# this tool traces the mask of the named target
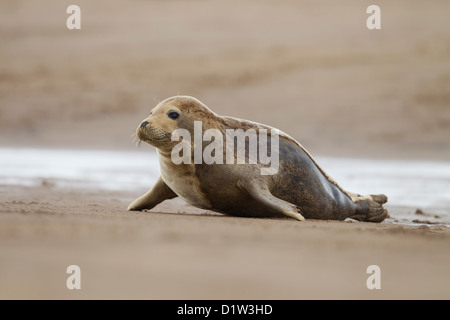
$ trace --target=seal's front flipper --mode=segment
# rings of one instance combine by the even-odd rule
[[[246,190],[252,198],[271,210],[300,221],[304,221],[305,219],[301,214],[300,208],[293,204],[280,199],[273,196],[270,192],[267,185],[263,179],[253,179],[250,181],[246,181],[244,182],[240,180],[238,183],[239,187]]]
[[[365,196],[355,195],[352,198],[356,208],[355,214],[349,218],[361,221],[372,222],[381,222],[385,219],[389,217],[388,212],[382,205],[387,202],[388,199],[386,195],[382,194],[377,195],[367,195]]]
[[[154,207],[158,204],[165,200],[171,199],[177,197],[177,195],[167,185],[160,176],[155,184],[148,192],[131,203],[128,207],[127,211],[141,211],[145,209],[150,209]]]

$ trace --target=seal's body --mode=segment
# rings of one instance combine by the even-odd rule
[[[326,219],[341,220],[352,218],[363,221],[382,222],[387,216],[387,212],[382,206],[387,200],[386,195],[373,195],[363,196],[345,191],[320,168],[308,152],[296,141],[286,134],[271,127],[246,120],[219,116],[195,98],[184,96],[178,96],[164,100],[153,109],[149,117],[140,124],[137,130],[137,137],[157,148],[160,164],[161,176],[150,191],[130,204],[127,210],[139,210],[150,209],[161,202],[178,196],[194,206],[236,216],[257,217],[276,217],[287,216],[298,220],[311,219]],[[225,135],[228,129],[276,130],[279,136],[278,151],[279,160],[278,171],[274,174],[262,175],[260,170],[263,165],[259,163],[254,164],[196,163],[187,163],[175,164],[172,157],[172,149],[180,142],[172,140],[172,132],[177,129],[184,129],[193,134],[195,121],[201,121],[203,130],[216,129]]]

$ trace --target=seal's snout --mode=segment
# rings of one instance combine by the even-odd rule
[[[163,129],[159,126],[152,122],[148,121],[143,121],[138,127],[136,133],[137,138],[146,142],[156,147],[162,146],[165,142],[170,141],[171,137],[171,133]]]
[[[140,124],[140,128],[144,128],[150,123],[147,121],[145,121]]]

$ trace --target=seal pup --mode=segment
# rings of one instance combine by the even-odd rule
[[[218,115],[197,99],[189,96],[175,96],[162,101],[151,111],[149,116],[140,123],[135,133],[139,140],[148,143],[157,149],[161,174],[154,186],[146,193],[127,206],[130,211],[148,210],[165,200],[180,197],[193,206],[234,216],[251,217],[290,217],[298,220],[313,219],[343,220],[347,218],[371,222],[381,222],[389,215],[383,205],[387,200],[386,195],[362,195],[345,191],[321,168],[301,144],[285,133],[269,126],[246,120]],[[252,164],[200,163],[193,161],[186,163],[175,164],[172,158],[172,151],[180,142],[179,138],[173,139],[173,133],[182,128],[192,135],[199,121],[202,125],[202,134],[212,128],[226,136],[227,130],[236,129],[272,132],[271,137],[275,131],[278,135],[278,170],[273,174],[261,175],[261,168],[267,166],[260,163]],[[184,154],[185,159],[193,160],[195,151],[199,146],[192,141],[181,141],[188,144],[191,154]],[[208,144],[201,143],[200,152],[204,151]],[[247,151],[245,158],[249,159]]]

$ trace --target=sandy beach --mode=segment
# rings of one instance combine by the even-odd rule
[[[308,221],[301,223],[289,220],[255,219],[185,213],[187,208],[163,206],[163,212],[127,213],[123,209],[134,196],[126,193],[99,192],[86,194],[67,191],[49,192],[42,189],[24,189],[14,191],[1,210],[1,298],[86,299],[396,299],[449,299],[449,280],[447,273],[449,264],[450,234],[447,227],[411,227],[387,224],[321,221]],[[81,290],[70,291],[66,287],[66,267],[73,264],[80,266],[82,279]],[[367,267],[375,264],[381,268],[381,290],[367,290]],[[23,199],[23,194],[32,195],[30,199]]]
[[[450,233],[449,226],[450,205],[444,191],[433,196],[433,187],[448,186],[450,154],[450,3],[446,1],[377,1],[382,13],[381,30],[366,29],[367,8],[372,2],[361,1],[187,1],[76,1],[81,9],[81,30],[68,30],[66,25],[68,1],[1,1],[0,5],[0,150],[16,150],[18,156],[10,164],[17,170],[23,162],[23,174],[7,172],[5,160],[0,175],[0,299],[450,299]],[[145,176],[137,188],[128,188],[127,169],[106,158],[104,165],[123,177],[123,188],[83,187],[88,178],[81,176],[67,177],[71,165],[52,161],[56,157],[49,154],[47,167],[61,168],[56,179],[20,152],[31,149],[42,156],[66,149],[76,153],[99,151],[127,154],[155,152],[145,143],[138,150],[131,137],[139,123],[159,101],[176,94],[194,95],[219,114],[249,119],[277,127],[294,137],[314,156],[342,161],[412,161],[443,169],[442,176],[432,171],[435,184],[427,184],[427,169],[420,173],[405,171],[391,185],[388,179],[371,180],[377,173],[366,174],[359,169],[351,182],[369,178],[364,188],[395,191],[402,184],[415,192],[422,185],[429,207],[419,207],[420,194],[397,201],[395,195],[388,204],[390,219],[380,224],[340,221],[234,218],[194,208],[178,199],[165,202],[148,212],[126,212],[129,203],[151,186],[156,164],[149,163],[148,173],[140,162],[130,161],[132,178],[141,169]],[[81,290],[69,290],[66,285],[68,265],[78,265],[81,270]],[[378,265],[381,271],[381,289],[367,289],[367,266]],[[89,171],[87,176],[108,180]]]

